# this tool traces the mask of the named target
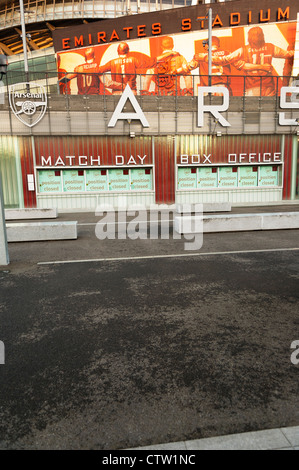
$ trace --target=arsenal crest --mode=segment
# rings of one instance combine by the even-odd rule
[[[10,86],[9,91],[9,101],[11,109],[17,118],[24,124],[29,127],[33,127],[35,125],[44,117],[47,107],[47,97],[46,92],[43,86],[32,82],[25,82],[23,83],[18,83]]]

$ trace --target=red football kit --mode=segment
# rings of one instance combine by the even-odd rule
[[[103,93],[104,88],[102,83],[98,74],[98,65],[95,63],[84,63],[84,64],[77,66],[73,72],[78,73],[77,80],[78,94],[99,94]]]
[[[224,85],[228,86],[230,83],[230,78],[227,76],[231,75],[231,68],[229,64],[218,64],[213,63],[214,57],[222,57],[226,56],[230,53],[225,50],[216,50],[218,51],[213,51],[212,56],[212,68],[211,73],[212,71],[211,84],[214,85]],[[209,86],[209,70],[208,63],[204,62],[200,62],[200,86]]]
[[[113,86],[110,87],[115,91],[122,91],[128,83],[133,92],[137,90],[136,81],[136,73],[137,69],[146,68],[152,67],[155,62],[155,59],[141,60],[129,54],[111,60],[103,66],[98,67],[98,73],[102,74],[106,72],[111,72],[111,78],[113,82]]]
[[[281,58],[288,59],[293,56],[293,51],[286,51],[270,43],[265,43],[264,45],[258,48],[254,48],[249,45],[242,47],[228,55],[223,57],[216,58],[217,63],[222,64],[232,63],[236,68],[240,70],[244,69],[244,74],[246,74],[246,89],[260,88],[262,96],[275,96],[275,84],[271,72],[260,70],[246,70],[246,64],[263,65],[272,64],[272,58]]]

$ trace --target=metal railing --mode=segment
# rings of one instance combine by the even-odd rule
[[[193,133],[216,134],[219,129],[218,120],[209,112],[208,125],[197,127],[198,108],[198,92],[207,76],[191,75],[191,86],[183,86],[184,77],[175,75],[167,76],[152,75],[123,75],[120,81],[112,80],[111,76],[94,74],[80,74],[68,83],[59,82],[57,73],[29,73],[29,84],[24,72],[14,73],[5,77],[5,84],[0,85],[0,115],[0,135],[17,134],[25,135],[36,131],[25,127],[17,127],[15,114],[29,118],[42,105],[46,105],[43,122],[43,131],[45,135],[71,135],[75,134],[90,135],[108,135],[115,132],[109,128],[108,123],[119,101],[120,97],[128,82],[144,113],[150,113],[157,135],[165,135]],[[227,86],[231,91],[228,109],[221,113],[229,123],[230,127],[220,128],[221,133],[232,134],[266,134],[297,133],[299,128],[293,124],[280,126],[278,118],[281,111],[279,94],[281,85],[297,84],[295,77],[272,77],[273,93],[269,95],[269,77],[258,77],[259,86],[254,89],[248,89],[248,76],[222,76],[221,86]],[[222,93],[217,93],[217,87],[212,78],[213,94],[204,92],[204,105],[221,107],[223,103]],[[89,82],[89,87],[78,92],[78,79],[83,82],[83,78],[95,78],[96,82]],[[285,112],[286,118],[295,122],[299,118],[298,109],[293,108]],[[125,104],[124,109],[129,113],[133,102]],[[59,73],[59,79],[63,78],[68,74]],[[70,89],[61,88],[71,83]],[[150,79],[150,89],[145,88]]]
[[[210,76],[197,74],[187,75],[167,74],[163,73],[159,74],[148,73],[144,74],[106,74],[79,73],[75,74],[66,72],[29,72],[28,76],[22,71],[15,70],[10,72],[8,68],[7,75],[3,76],[4,84],[4,89],[12,84],[26,82],[28,77],[30,82],[34,82],[45,87],[47,93],[57,95],[121,95],[128,83],[134,94],[140,96],[197,96],[200,87],[210,85],[214,87],[225,86],[229,91],[230,96],[247,97],[278,97],[282,86],[299,86],[298,77],[261,75],[262,76],[234,75]],[[212,93],[217,96],[217,89]]]

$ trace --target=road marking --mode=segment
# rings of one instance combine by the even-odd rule
[[[299,251],[299,248],[279,248],[277,249],[251,250],[218,252],[192,253],[171,254],[167,255],[156,255],[146,256],[126,257],[107,258],[89,259],[67,260],[56,261],[52,261],[40,262],[36,264],[41,265],[64,264],[79,263],[90,263],[94,262],[115,261],[123,261],[146,260],[152,259],[175,258],[209,256],[216,256],[225,255],[240,254],[263,253],[274,252],[295,251]]]
[[[101,220],[97,222],[87,223],[81,222],[83,223],[77,223],[77,226],[95,226],[99,224],[100,225],[104,226],[109,225],[113,225],[117,226],[122,225],[129,225],[132,221],[133,223],[135,219],[132,218],[132,220],[121,221],[103,222]],[[165,224],[169,222],[173,223],[173,219],[167,219],[163,220],[138,220],[137,224],[146,224],[150,225],[152,223],[162,223],[164,222]]]

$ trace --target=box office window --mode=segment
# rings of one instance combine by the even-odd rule
[[[178,170],[178,174],[177,181],[178,189],[185,190],[196,189],[197,187],[197,176],[196,172],[192,172],[193,168],[191,167],[179,167]]]
[[[99,192],[110,191],[120,192],[125,191],[149,191],[153,190],[153,167],[145,168],[117,168],[95,169],[71,169],[57,170],[51,169],[43,170],[37,169],[38,183],[38,191],[40,194],[53,193]]]
[[[66,192],[81,192],[85,190],[84,171],[80,170],[63,170],[63,191]]]
[[[108,187],[107,175],[107,171],[105,170],[85,170],[86,180],[86,191],[107,191]]]
[[[282,164],[277,165],[257,165],[213,166],[198,166],[195,173],[194,167],[188,166],[181,166],[177,168],[177,190],[184,190],[205,189],[220,188],[244,188],[277,187],[281,185],[282,177]]]
[[[130,178],[131,176],[130,185],[130,189],[140,191],[151,190],[153,189],[152,180],[152,173],[150,169],[139,168],[135,168],[130,170]]]
[[[238,185],[238,175],[237,171],[234,171],[236,167],[219,167],[218,174],[218,187],[223,188],[228,188],[237,187]]]
[[[277,186],[279,183],[279,175],[278,168],[279,167],[275,166],[270,165],[272,166],[266,166],[260,167],[259,172],[259,176],[258,185],[261,186]]]
[[[43,171],[39,171],[38,176],[38,191],[41,193],[46,193],[61,192],[62,188],[61,171],[53,170],[45,170]]]
[[[257,167],[247,166],[243,167],[239,167],[239,171],[238,184],[239,187],[254,187],[258,186],[258,176]]]
[[[198,188],[204,189],[205,188],[209,189],[210,188],[216,188],[218,185],[218,175],[217,168],[213,167],[202,167],[198,168]]]

